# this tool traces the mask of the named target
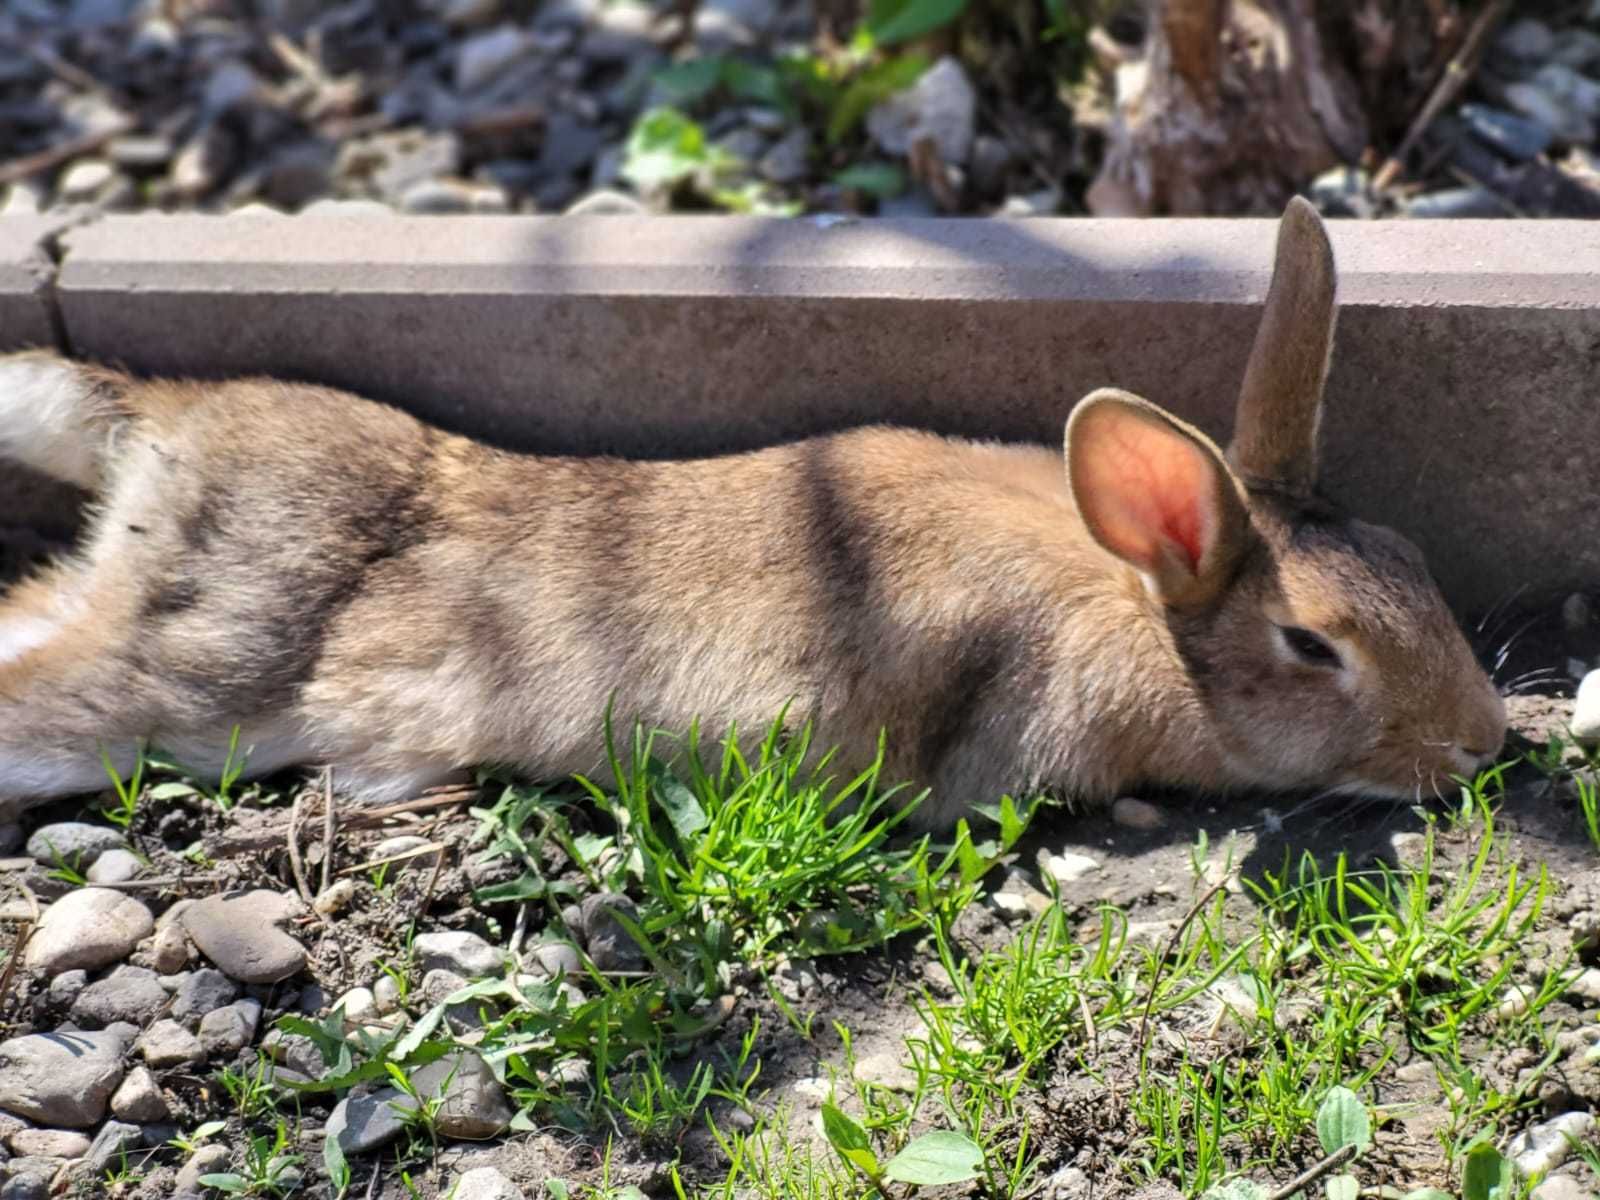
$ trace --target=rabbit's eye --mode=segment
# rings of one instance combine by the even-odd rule
[[[1338,667],[1342,660],[1336,650],[1322,638],[1306,629],[1295,627],[1280,627],[1280,631],[1288,645],[1303,660],[1314,665]]]

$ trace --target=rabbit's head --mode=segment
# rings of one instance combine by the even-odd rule
[[[1066,433],[1071,492],[1089,533],[1102,547],[1134,568],[1183,678],[1185,694],[1171,700],[1203,706],[1232,782],[1278,788],[1316,787],[1403,797],[1443,790],[1452,775],[1470,775],[1500,752],[1505,732],[1504,703],[1476,659],[1414,545],[1389,529],[1347,518],[1315,494],[1317,428],[1335,317],[1333,258],[1325,230],[1311,206],[1296,198],[1281,222],[1273,280],[1241,392],[1232,442],[1225,453],[1200,432],[1142,399],[1116,391],[1097,391],[1076,406]]]

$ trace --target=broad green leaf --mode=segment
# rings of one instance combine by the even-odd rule
[[[219,1120],[215,1120],[201,1123],[190,1135],[189,1141],[198,1142],[220,1132],[226,1128],[227,1122]]]
[[[545,1187],[550,1196],[551,1200],[570,1200],[570,1187],[566,1180],[555,1178],[546,1178]]]
[[[199,792],[194,786],[180,782],[166,782],[149,787],[147,794],[150,799],[157,800],[179,799],[199,796]]]
[[[872,0],[865,23],[867,31],[878,46],[887,46],[921,36],[948,24],[958,18],[966,10],[967,0]]]
[[[708,144],[701,126],[677,109],[668,105],[649,110],[638,119],[624,146],[623,176],[640,188],[647,189],[673,185],[703,168],[722,165],[730,157]]]
[[[966,1135],[953,1131],[935,1131],[916,1138],[886,1163],[882,1174],[888,1179],[916,1186],[935,1186],[963,1182],[976,1177],[981,1171],[984,1157],[981,1147]]]
[[[728,90],[741,99],[758,102],[787,111],[791,105],[777,69],[753,64],[732,58],[724,62],[722,70],[722,80]]]
[[[246,1180],[241,1175],[230,1173],[222,1174],[209,1174],[199,1177],[198,1182],[203,1185],[230,1194],[243,1194],[247,1189],[248,1185]]]
[[[655,73],[654,81],[671,104],[689,106],[707,95],[722,82],[725,64],[721,57],[705,57],[674,64]]]
[[[1338,1174],[1325,1180],[1325,1190],[1328,1200],[1357,1200],[1360,1188],[1358,1180],[1354,1176],[1347,1174]]]
[[[543,898],[549,890],[548,881],[526,870],[518,879],[504,883],[491,885],[473,891],[476,902],[483,904],[509,903]]]
[[[1462,1185],[1463,1200],[1509,1200],[1514,1191],[1514,1175],[1512,1163],[1491,1145],[1484,1144],[1476,1147],[1468,1154],[1463,1168]]]
[[[679,838],[686,843],[697,833],[706,828],[709,821],[698,800],[690,789],[674,778],[667,776],[660,781],[657,794],[658,802],[665,811]]]
[[[927,59],[917,55],[901,55],[872,66],[852,81],[835,102],[830,113],[825,137],[830,144],[836,144],[851,132],[871,107],[895,93],[913,84],[928,66]]]
[[[1324,1152],[1330,1154],[1346,1146],[1355,1146],[1357,1153],[1364,1153],[1371,1145],[1370,1119],[1366,1107],[1354,1093],[1342,1086],[1336,1086],[1329,1091],[1317,1113],[1316,1126],[1320,1143]]]
[[[862,191],[882,199],[889,199],[902,193],[906,185],[905,173],[898,165],[878,162],[858,163],[840,171],[833,176],[833,182],[840,187]]]
[[[1436,1188],[1423,1187],[1404,1194],[1401,1200],[1457,1200],[1452,1194]]]
[[[880,1173],[878,1161],[871,1148],[869,1137],[864,1127],[831,1103],[824,1103],[821,1113],[824,1132],[830,1143],[842,1156],[875,1179]]]
[[[336,1134],[330,1131],[324,1138],[323,1149],[323,1160],[330,1179],[336,1181],[349,1179],[349,1166]]]

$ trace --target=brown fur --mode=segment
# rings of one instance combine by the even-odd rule
[[[787,705],[791,724],[810,719],[850,768],[870,762],[881,727],[891,735],[887,776],[933,787],[924,818],[940,824],[1003,792],[1048,787],[1095,799],[1147,782],[1219,790],[1242,786],[1364,788],[1408,795],[1499,751],[1504,713],[1411,546],[1393,533],[1330,516],[1308,495],[1317,398],[1257,396],[1250,438],[1231,451],[1248,486],[1203,435],[1138,399],[1102,392],[1079,405],[1068,437],[1068,472],[1059,453],[875,427],[723,458],[656,463],[514,455],[438,431],[394,410],[343,393],[256,379],[223,384],[143,383],[37,356],[0,360],[0,445],[38,466],[68,437],[103,468],[98,509],[81,552],[0,600],[0,794],[17,804],[97,785],[99,743],[125,768],[139,739],[152,739],[203,769],[217,770],[236,722],[256,769],[328,761],[339,785],[370,797],[398,797],[478,762],[511,762],[540,777],[597,769],[603,710],[679,730],[698,717],[707,735],[759,729]],[[1300,302],[1283,314],[1276,284],[1264,328],[1293,346],[1286,366],[1258,345],[1250,378],[1321,391],[1300,357],[1318,341]],[[55,401],[79,384],[92,420],[37,422],[5,404],[6,385]],[[1278,625],[1313,629],[1339,648],[1339,671],[1286,657]],[[1286,251],[1316,260],[1321,227],[1291,213]],[[1266,430],[1271,405],[1309,429]]]

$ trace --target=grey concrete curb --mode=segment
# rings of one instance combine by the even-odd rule
[[[62,263],[51,296],[71,350],[147,371],[209,376],[258,371],[346,386],[405,406],[443,424],[519,447],[658,455],[733,449],[866,421],[894,421],[987,436],[1056,442],[1073,401],[1103,384],[1134,389],[1223,435],[1269,275],[1274,221],[772,221],[732,218],[235,218],[107,217],[61,235]],[[1423,545],[1454,602],[1478,610],[1521,587],[1527,595],[1600,586],[1600,495],[1592,467],[1600,426],[1590,374],[1600,355],[1600,227],[1586,222],[1335,223],[1343,308],[1325,427],[1328,490],[1363,515],[1402,527]],[[4,314],[0,342],[22,341]],[[5,231],[0,252],[27,239]]]

